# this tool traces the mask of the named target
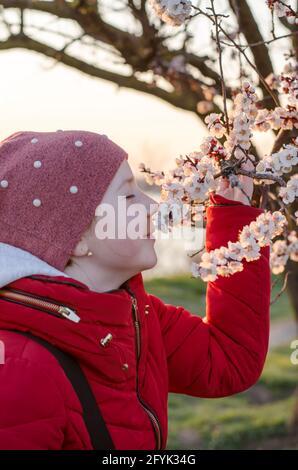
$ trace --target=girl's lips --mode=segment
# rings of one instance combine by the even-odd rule
[[[152,231],[152,233],[150,232],[147,233],[147,238],[150,238],[155,240],[155,236],[154,235]]]
[[[151,237],[153,232],[149,231],[145,234],[144,233],[144,237]]]

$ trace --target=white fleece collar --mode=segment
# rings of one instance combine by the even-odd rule
[[[62,276],[69,277],[65,273],[58,270],[27,251],[2,242],[0,242],[0,288],[18,279],[35,274],[39,274],[53,276]]]

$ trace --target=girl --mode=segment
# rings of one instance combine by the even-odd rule
[[[241,392],[254,384],[262,372],[268,345],[270,288],[269,247],[264,247],[258,260],[244,263],[243,272],[208,283],[206,316],[202,319],[180,306],[169,305],[145,291],[141,272],[156,265],[151,219],[156,207],[154,201],[142,192],[136,183],[127,160],[127,153],[105,136],[87,131],[59,131],[55,132],[17,132],[0,143],[0,288],[0,334],[3,356],[0,366],[0,449],[93,449],[77,393],[57,360],[49,350],[31,338],[19,333],[29,332],[55,346],[76,359],[89,383],[115,449],[165,449],[167,444],[167,401],[169,392],[201,397],[222,397]],[[206,225],[206,250],[211,250],[237,240],[239,230],[258,216],[263,210],[249,206],[243,195],[222,182],[221,191],[210,196]],[[131,220],[128,216],[122,221],[123,210],[119,204],[118,196],[125,198],[128,209],[133,204],[140,204],[146,211],[140,238],[113,236],[103,237],[98,209],[104,207],[114,209],[112,226],[125,232]],[[242,186],[250,197],[253,189],[250,178],[242,177]]]

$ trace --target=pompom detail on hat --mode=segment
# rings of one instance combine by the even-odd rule
[[[38,142],[38,139],[36,138],[32,138],[31,141],[32,144],[34,144]]]
[[[38,160],[34,162],[34,168],[40,168],[42,165],[41,161]]]
[[[8,181],[6,180],[1,180],[0,184],[2,188],[7,188],[8,186]]]
[[[75,142],[75,146],[78,147],[82,147],[83,144],[81,140],[76,140]]]
[[[71,186],[69,190],[72,194],[76,194],[78,191],[78,187],[76,186]]]
[[[41,200],[37,198],[33,200],[33,204],[35,207],[39,207],[41,204]]]

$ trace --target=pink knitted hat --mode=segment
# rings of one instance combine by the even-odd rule
[[[63,271],[71,255],[71,252],[94,217],[96,208],[101,201],[112,179],[124,159],[128,159],[128,155],[123,149],[103,135],[86,131],[59,131],[53,132],[17,132],[0,142],[0,241],[28,251],[58,269]]]

